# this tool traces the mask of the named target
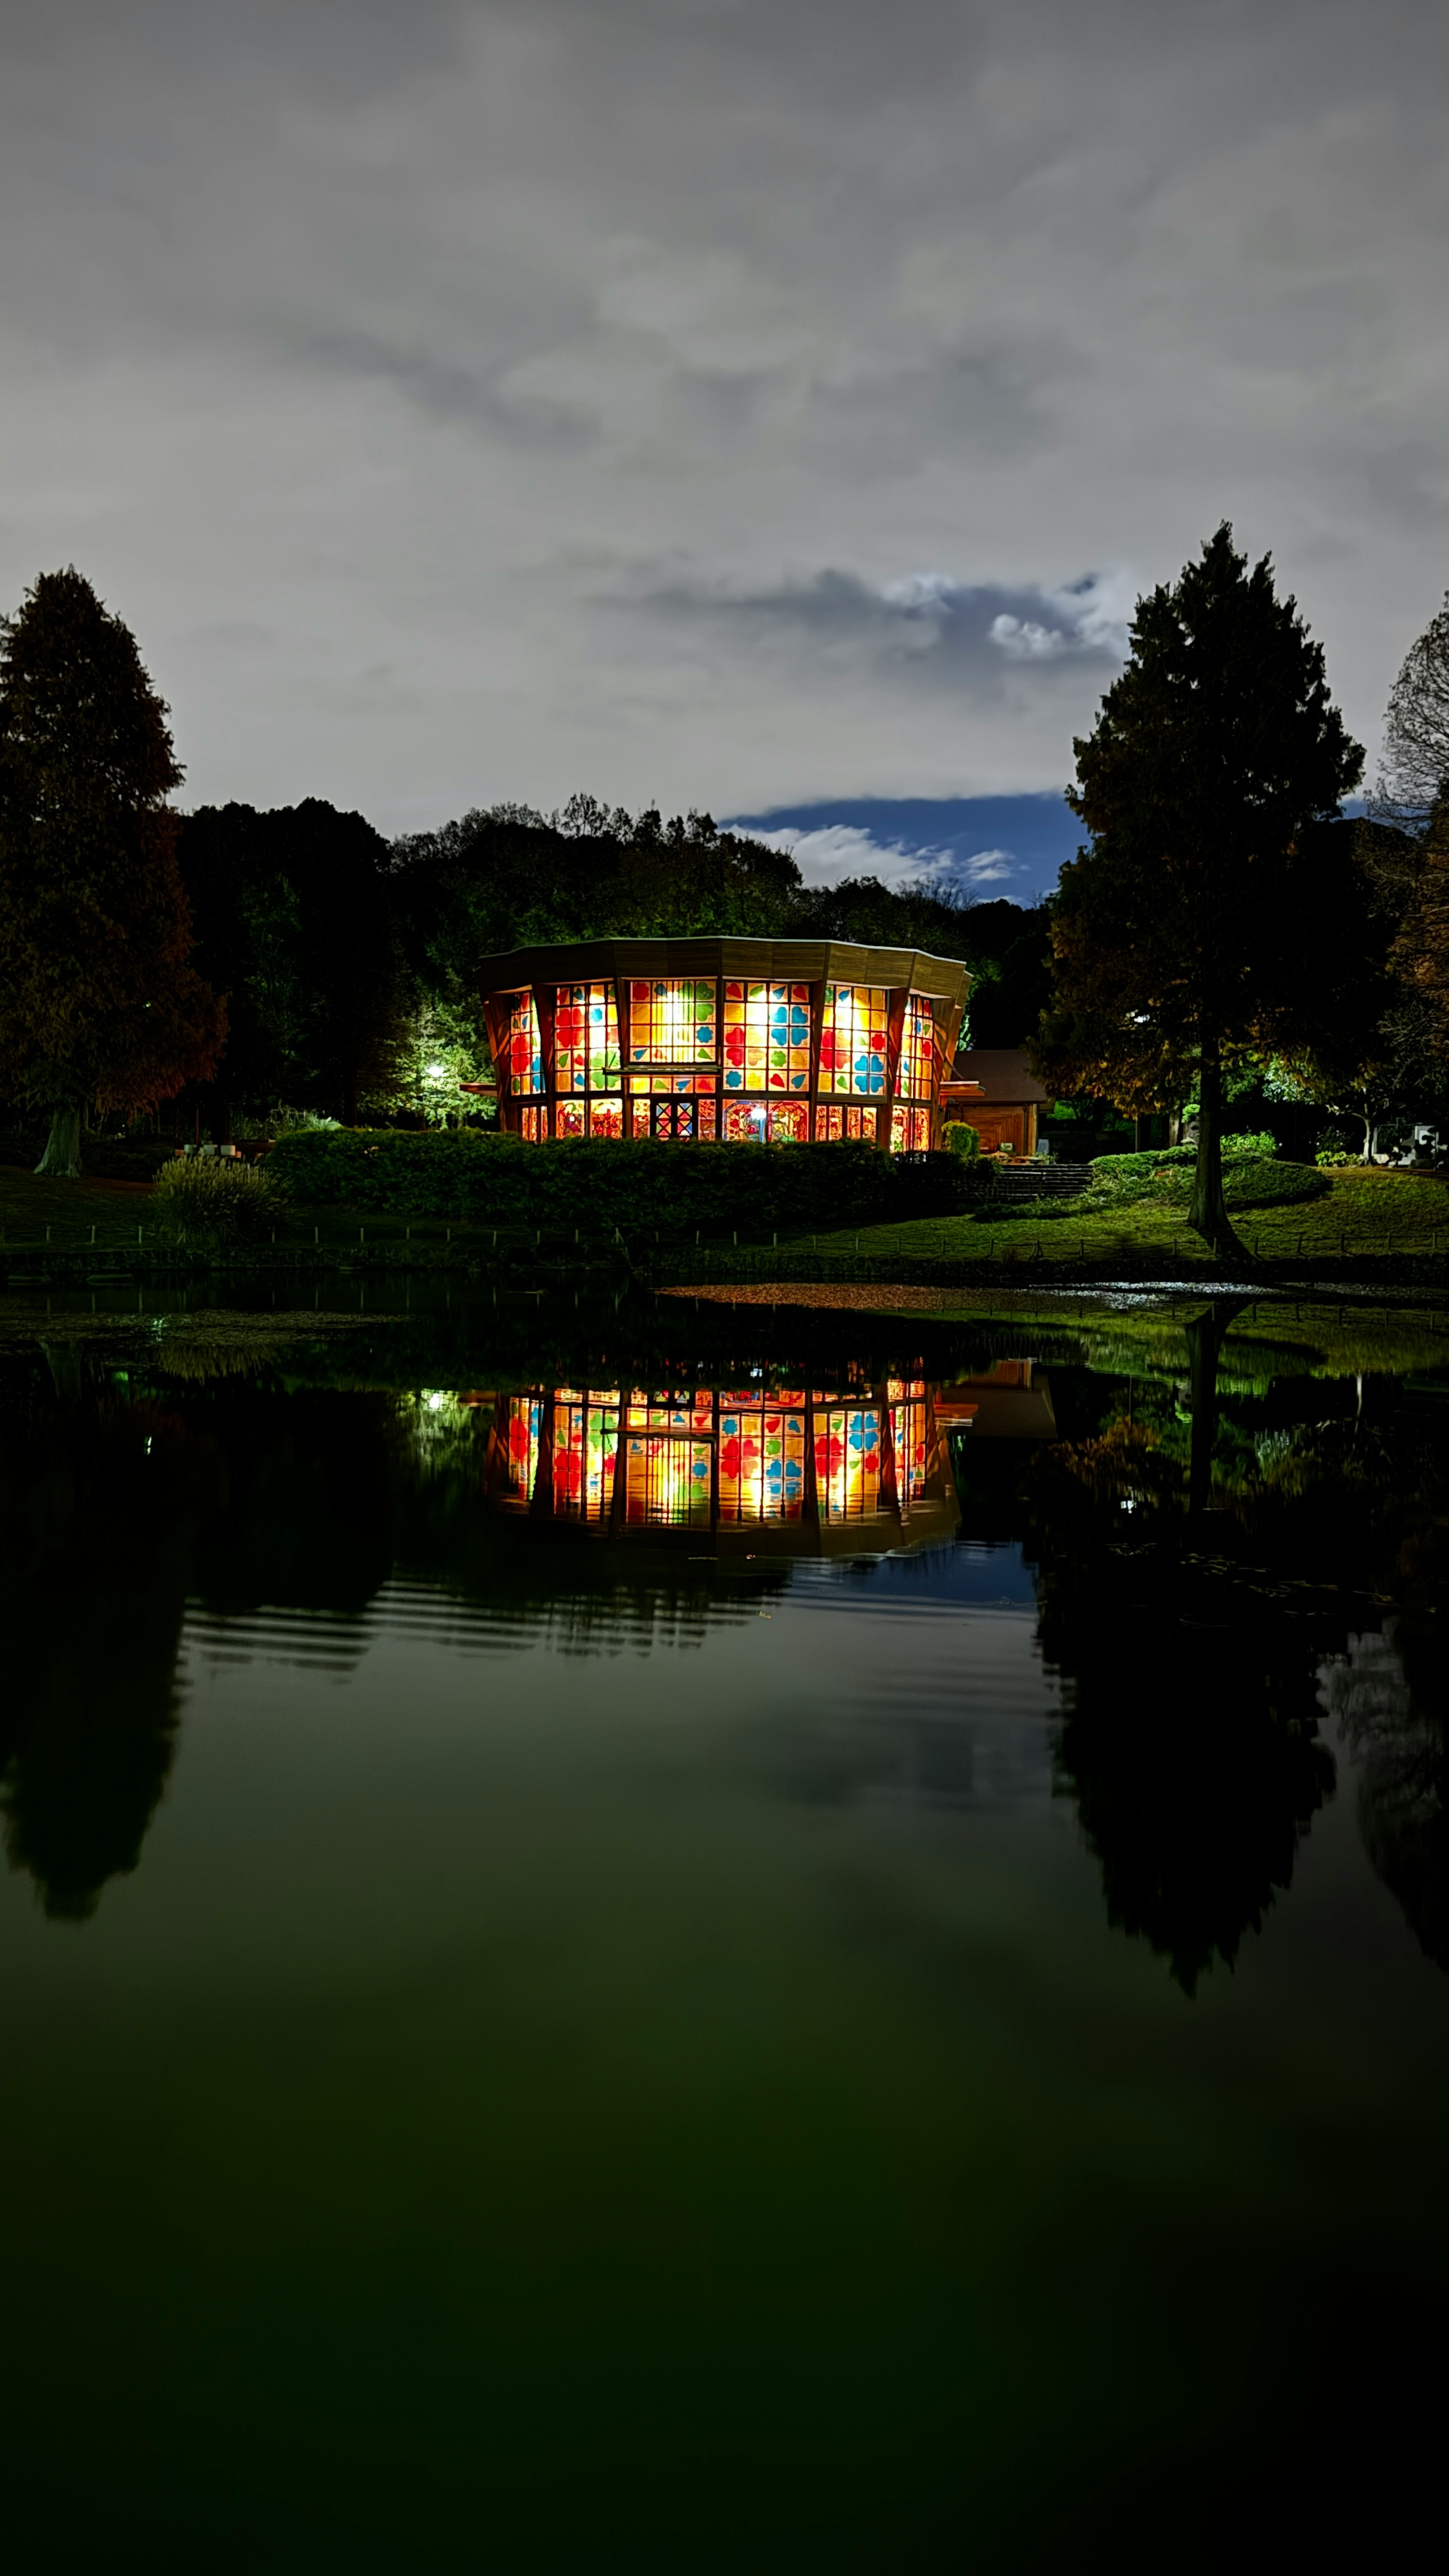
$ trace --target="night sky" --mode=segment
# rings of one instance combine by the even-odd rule
[[[1393,672],[1449,583],[1449,44],[1428,1],[1161,0],[518,0],[3,0],[0,601],[12,608],[36,572],[73,560],[131,626],[173,713],[188,802],[328,797],[397,832],[505,798],[550,808],[575,790],[808,832],[807,874],[950,859],[983,892],[1034,891],[1077,837],[1056,798],[1118,657],[1136,591],[1174,573],[1224,515],[1300,599],[1352,728],[1373,747]]]

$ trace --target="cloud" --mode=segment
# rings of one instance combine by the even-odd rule
[[[808,887],[830,887],[855,877],[875,877],[891,888],[924,882],[973,888],[1002,883],[1023,874],[1021,863],[1006,849],[982,850],[964,858],[948,845],[915,844],[902,839],[880,841],[865,827],[842,822],[810,828],[749,828],[752,837],[792,854]]]
[[[1003,849],[989,849],[974,853],[957,863],[957,872],[971,887],[1000,883],[1013,878],[1020,878],[1023,873],[1022,863],[1011,853]]]
[[[944,572],[922,572],[875,585],[855,573],[827,567],[810,578],[751,588],[684,574],[613,593],[619,604],[681,623],[694,621],[739,634],[745,650],[773,636],[793,639],[825,661],[961,682],[998,694],[1009,669],[1089,661],[1108,673],[1125,654],[1128,589],[1120,575],[1090,574],[1060,588],[964,582]]]
[[[851,878],[874,876],[889,885],[897,885],[919,875],[932,854],[909,850],[901,843],[879,844],[864,829],[847,825],[835,825],[800,832],[791,829],[754,831],[751,836],[793,856],[808,887],[829,887]]]

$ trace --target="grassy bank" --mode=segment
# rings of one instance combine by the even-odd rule
[[[1067,1212],[1022,1210],[843,1228],[771,1244],[709,1252],[695,1273],[703,1282],[762,1279],[967,1282],[986,1278],[1166,1280],[1220,1279],[1226,1266],[1188,1227],[1180,1204],[1141,1201],[1107,1206],[1069,1202]],[[1449,1285],[1449,1189],[1433,1178],[1351,1167],[1323,1174],[1318,1195],[1232,1211],[1253,1272],[1277,1279],[1357,1280],[1376,1277],[1430,1289]]]
[[[0,1282],[34,1287],[219,1272],[264,1279],[443,1270],[467,1275],[580,1286],[585,1295],[628,1279],[644,1284],[817,1281],[1198,1280],[1221,1277],[1224,1267],[1187,1228],[1182,1206],[1157,1199],[1001,1212],[993,1209],[842,1224],[753,1212],[746,1221],[650,1206],[620,1212],[586,1208],[535,1223],[409,1215],[405,1209],[307,1203],[289,1195],[253,1240],[232,1249],[165,1239],[151,1191],[139,1183],[43,1181],[13,1168],[0,1170]],[[1376,1281],[1432,1291],[1449,1286],[1449,1191],[1437,1179],[1349,1167],[1315,1177],[1317,1195],[1239,1206],[1233,1214],[1256,1276],[1285,1281]],[[678,1156],[650,1147],[651,1172],[690,1171],[699,1148]]]

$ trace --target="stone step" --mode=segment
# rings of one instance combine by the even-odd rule
[[[1054,1195],[1077,1195],[1092,1187],[1093,1167],[1089,1164],[1031,1160],[1018,1163],[998,1163],[992,1166],[997,1187],[1004,1194],[1027,1197]]]

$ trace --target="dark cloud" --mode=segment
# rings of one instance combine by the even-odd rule
[[[621,603],[667,619],[708,621],[722,630],[737,629],[749,647],[772,634],[794,637],[825,658],[849,659],[998,696],[1012,673],[1047,675],[1066,665],[1095,664],[1105,680],[1120,665],[1126,646],[1123,585],[1096,573],[1054,590],[1031,585],[966,584],[945,575],[926,572],[877,587],[852,572],[826,568],[812,578],[750,590],[679,576],[615,594]]]

